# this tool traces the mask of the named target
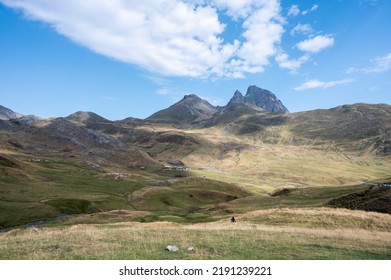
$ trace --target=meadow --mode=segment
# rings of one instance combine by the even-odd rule
[[[181,224],[170,222],[156,222],[150,223],[128,222],[94,225],[83,224],[68,226],[45,227],[41,229],[16,229],[0,234],[0,259],[149,259],[153,260],[166,259],[320,259],[391,259],[391,219],[388,214],[368,213],[360,211],[323,209],[283,209],[254,211],[237,217],[237,223],[232,223],[227,219],[207,223]],[[169,252],[164,249],[169,245],[179,246],[178,252]],[[188,251],[187,247],[194,247],[193,251]]]

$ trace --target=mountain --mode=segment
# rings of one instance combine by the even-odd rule
[[[147,121],[164,123],[185,124],[192,124],[207,120],[211,118],[218,110],[217,108],[212,105],[207,101],[202,99],[196,95],[191,94],[185,96],[182,100],[178,102],[166,109],[157,112],[152,115],[146,119]]]
[[[287,108],[282,103],[272,92],[255,86],[250,86],[245,96],[244,97],[240,91],[236,90],[233,96],[226,106],[219,107],[215,107],[208,102],[193,94],[184,96],[184,98],[180,101],[166,109],[164,109],[150,116],[145,120],[153,122],[182,125],[195,125],[202,124],[207,127],[233,120],[247,114],[252,114],[260,111],[274,113],[280,113],[285,114],[289,112]]]
[[[229,102],[225,107],[232,111],[235,110],[235,107],[242,106],[246,105],[256,110],[261,111],[272,113],[281,113],[285,114],[290,112],[288,110],[276,96],[276,95],[269,91],[258,87],[254,85],[248,87],[247,92],[245,96],[241,95],[243,94],[237,90],[232,98]]]
[[[207,122],[205,126],[209,127],[219,125],[225,125],[237,122],[249,115],[256,115],[261,113],[286,114],[289,112],[279,99],[270,91],[254,86],[248,87],[245,97],[240,91],[236,90],[233,96],[226,106],[223,107],[219,107],[219,111],[215,114],[212,119]],[[245,125],[238,129],[234,129],[235,133],[244,134],[251,132],[258,131],[263,123],[265,123],[264,118],[258,122],[249,122],[248,127],[244,127]],[[282,118],[281,116],[269,116],[265,119],[271,118],[275,119]]]
[[[0,120],[7,120],[14,119],[24,116],[13,111],[7,108],[0,105]]]
[[[344,149],[351,150],[369,150],[381,155],[391,155],[391,106],[386,104],[370,104],[358,103],[356,104],[339,106],[331,109],[323,110],[315,110],[311,111],[294,113],[289,124],[291,133],[298,139],[310,139],[319,143],[334,143]]]
[[[284,106],[280,100],[271,92],[253,85],[248,87],[247,92],[243,99],[243,102],[250,105],[263,110],[266,112],[275,113],[285,113],[283,114],[289,113],[288,109]]]
[[[12,143],[21,143],[12,146],[28,147],[28,151],[65,151],[69,154],[74,152],[83,154],[89,150],[99,150],[108,160],[114,151],[123,154],[126,149],[135,149],[147,153],[154,159],[164,164],[171,160],[179,160],[195,151],[202,151],[208,145],[216,150],[219,145],[210,135],[217,132],[230,137],[251,137],[255,139],[262,139],[262,143],[288,146],[307,146],[326,150],[332,148],[363,153],[367,152],[381,156],[391,155],[391,106],[384,104],[373,105],[367,104],[359,104],[345,105],[326,110],[317,110],[287,114],[288,110],[272,92],[250,85],[245,96],[237,90],[226,106],[216,108],[208,102],[193,94],[187,95],[181,100],[168,108],[155,113],[145,120],[129,118],[121,121],[111,121],[91,112],[77,112],[65,118],[43,119],[33,116],[22,116],[5,107],[1,107],[0,131],[7,133]],[[208,137],[178,129],[182,127],[202,130]],[[152,159],[144,161],[154,163]],[[213,127],[213,131],[207,130]]]
[[[226,106],[226,107],[230,107],[244,104],[245,102],[245,101],[244,97],[240,91],[236,90],[233,97],[231,99]]]
[[[84,124],[99,123],[105,123],[110,122],[110,121],[92,112],[88,112],[80,111],[77,112],[72,114],[65,118],[71,121],[80,123]]]

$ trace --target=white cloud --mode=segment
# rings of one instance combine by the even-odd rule
[[[298,49],[303,51],[312,53],[316,53],[326,48],[330,47],[334,45],[334,38],[328,35],[328,36],[319,35],[315,37],[310,39],[308,39],[301,42],[300,42],[296,45]]]
[[[350,83],[354,81],[354,79],[347,79],[332,81],[327,82],[318,80],[314,79],[316,80],[310,80],[297,87],[294,88],[295,91],[299,91],[311,89],[321,88],[325,89],[324,88],[336,87],[334,86]]]
[[[377,57],[371,60],[372,64],[372,66],[368,68],[365,68],[364,71],[366,73],[378,73],[385,72],[391,69],[391,51],[390,53],[386,55],[381,57]]]
[[[310,10],[310,11],[314,11],[318,9],[319,5],[315,4],[316,5],[313,5],[311,9]]]
[[[10,7],[22,10],[30,18],[48,23],[59,33],[97,53],[134,65],[155,73],[166,76],[209,77],[242,77],[249,73],[262,72],[269,62],[270,57],[274,56],[282,38],[284,20],[281,16],[280,0],[243,0],[239,1],[219,0],[148,0],[138,1],[116,0],[84,0],[51,1],[45,0],[0,0],[0,2]],[[229,27],[219,21],[219,15],[222,11],[235,20],[240,19],[243,23],[244,33],[232,43],[223,42],[223,32]]]
[[[319,6],[316,4],[312,6],[311,9],[307,10],[304,10],[302,13],[302,15],[305,15],[318,9]]]
[[[289,10],[288,12],[288,16],[296,17],[296,16],[300,14],[300,10],[298,6],[296,5],[292,5]]]
[[[208,2],[216,6],[218,9],[222,10],[226,10],[227,14],[232,17],[236,20],[240,18],[245,18],[251,15],[253,11],[262,7],[270,1],[260,0],[259,1],[253,0],[238,0],[234,1],[226,0],[211,0],[211,1]],[[278,2],[272,1],[269,2],[273,5]],[[204,3],[209,3],[207,2],[209,1],[204,1]]]
[[[360,67],[362,68],[354,67],[350,67],[344,71],[346,74],[359,73],[367,73],[365,74],[372,73],[380,73],[385,72],[391,70],[391,52],[383,56],[376,57],[370,60],[371,65],[368,67]]]
[[[299,23],[292,29],[290,33],[292,37],[298,34],[302,34],[307,35],[313,33],[314,31],[310,24],[303,24]]]
[[[282,53],[276,56],[276,60],[281,68],[291,70],[293,73],[297,71],[302,65],[303,64],[309,60],[310,56],[306,54],[297,59],[289,59],[289,57],[286,53]]]

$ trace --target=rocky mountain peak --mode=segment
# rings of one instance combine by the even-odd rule
[[[19,118],[23,116],[23,115],[16,113],[13,111],[5,107],[0,105],[0,120],[7,120]]]
[[[68,120],[81,123],[100,122],[108,122],[108,120],[102,117],[97,114],[92,112],[79,111],[77,112],[72,114],[65,118]]]
[[[202,99],[195,94],[187,94],[189,95],[185,95],[182,100],[200,100]]]
[[[190,95],[185,95],[182,100],[181,100],[172,106],[179,105],[183,105],[192,107],[193,106],[197,106],[197,104],[205,104],[206,106],[210,106],[214,107],[205,100],[194,94],[188,94]]]
[[[249,86],[246,94],[244,97],[244,102],[250,105],[254,106],[263,110],[267,112],[280,113],[289,113],[288,109],[284,106],[280,100],[271,92],[253,85],[254,86]]]
[[[206,120],[211,118],[216,111],[217,113],[217,108],[212,105],[207,101],[201,98],[194,94],[188,94],[190,95],[185,95],[183,99],[166,109],[159,111],[146,119],[152,121],[166,122],[181,123],[186,124],[195,123]]]
[[[227,106],[233,104],[244,104],[245,100],[244,102],[244,97],[242,93],[240,91],[236,90],[233,97],[231,99],[227,105]]]

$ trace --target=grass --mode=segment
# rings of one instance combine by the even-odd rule
[[[355,152],[349,152],[341,149],[329,142],[318,146],[311,144],[286,144],[292,136],[287,128],[280,127],[271,129],[270,134],[278,134],[277,140],[273,144],[263,141],[264,133],[238,137],[217,129],[199,130],[185,133],[191,133],[198,136],[197,140],[202,143],[202,147],[184,157],[183,161],[192,168],[194,173],[198,176],[240,185],[255,193],[261,194],[283,186],[322,186],[351,185],[381,177],[388,176],[391,168],[391,162],[385,157],[378,157],[372,154],[359,151]],[[227,144],[231,144],[233,148],[226,150]],[[198,139],[209,139],[207,143]],[[242,146],[242,148],[235,148],[235,146]]]
[[[169,222],[141,223],[131,222],[100,225],[78,225],[67,227],[44,228],[40,231],[28,229],[16,229],[9,232],[0,234],[0,259],[311,259],[391,259],[391,234],[389,230],[391,225],[389,215],[379,214],[373,221],[373,226],[369,230],[363,221],[373,218],[370,213],[358,211],[339,212],[333,209],[323,209],[328,215],[340,217],[340,221],[330,228],[326,225],[319,228],[316,218],[322,213],[312,209],[306,211],[300,210],[293,216],[312,216],[312,219],[306,220],[305,227],[295,226],[297,222],[284,215],[285,211],[293,211],[288,209],[279,213],[285,222],[278,225],[271,225],[257,218],[263,213],[251,213],[238,217],[238,223],[231,223],[226,219],[221,221],[191,225],[186,225]],[[176,245],[181,249],[177,252],[168,252],[164,250],[167,245]],[[196,248],[192,253],[185,250],[190,246]],[[362,222],[351,222],[351,216],[355,217]],[[328,220],[326,216],[320,219]]]
[[[104,176],[107,172],[97,171],[93,171],[72,162],[57,162],[31,163],[25,167],[25,173],[29,176],[28,180],[23,180],[1,173],[9,178],[9,180],[2,180],[0,184],[0,226],[7,227],[28,223],[42,219],[51,219],[64,214],[70,214],[83,213],[88,210],[97,211],[106,211],[118,209],[134,209],[128,204],[127,196],[134,191],[142,188],[160,178],[155,175],[135,170],[131,171],[125,179],[117,180],[112,176]]]
[[[12,227],[40,221],[53,221],[59,216],[81,214],[69,218],[67,224],[86,223],[106,223],[128,221],[138,221],[143,222],[166,221],[185,223],[194,223],[214,221],[227,216],[256,210],[289,207],[304,208],[325,206],[334,198],[365,190],[367,186],[296,187],[293,182],[284,184],[278,183],[266,177],[261,179],[263,183],[256,185],[258,175],[239,167],[236,172],[222,174],[208,170],[193,170],[189,172],[174,172],[151,167],[144,171],[115,169],[109,170],[92,170],[72,161],[46,159],[39,162],[15,162],[21,166],[27,179],[0,172],[5,179],[1,181],[0,198],[0,227]],[[281,185],[292,190],[287,195],[269,196]],[[247,156],[245,162],[255,161],[256,156],[243,151],[240,156]],[[267,152],[264,157],[276,160],[276,156]],[[297,167],[293,167],[291,172],[307,172]],[[249,172],[248,176],[240,175]],[[268,168],[274,168],[271,163]],[[179,175],[186,177],[175,177]]]

